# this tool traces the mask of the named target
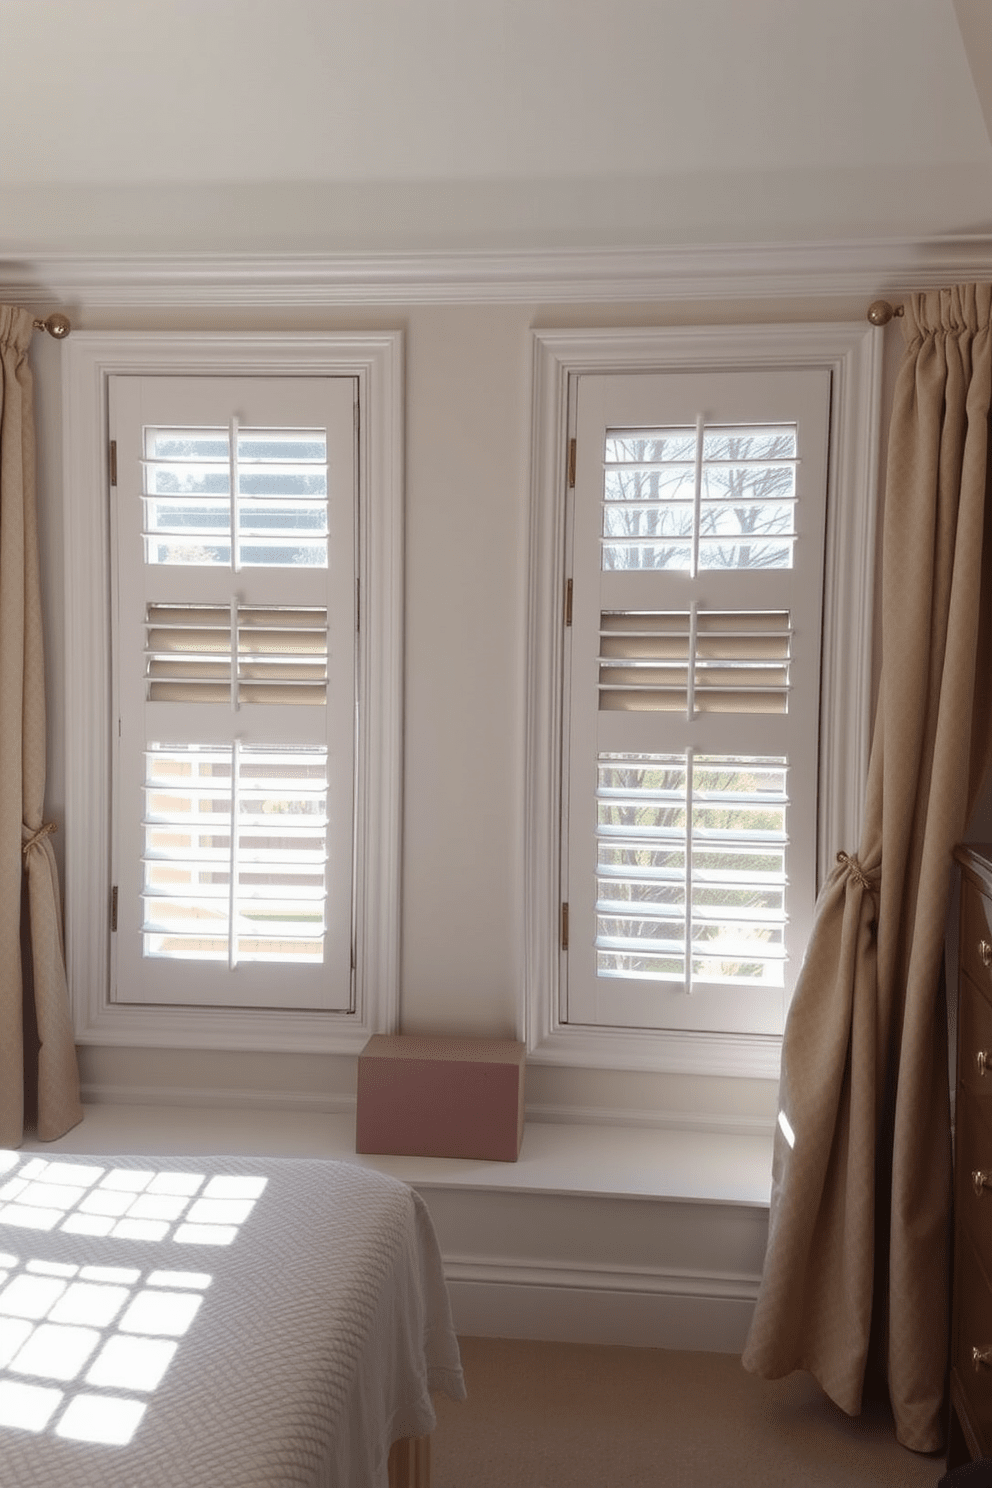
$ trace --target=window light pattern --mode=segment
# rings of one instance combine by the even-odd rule
[[[154,1390],[160,1385],[210,1293],[211,1275],[188,1264],[210,1253],[189,1248],[233,1245],[267,1183],[263,1176],[218,1176],[207,1180],[204,1174],[50,1161],[0,1151],[0,1225],[11,1226],[0,1239],[0,1431],[50,1432],[71,1440],[126,1446],[138,1429]],[[163,1243],[162,1267],[78,1264],[32,1258],[31,1234],[56,1230],[69,1234]],[[22,1233],[21,1255],[12,1249]],[[125,1249],[121,1259],[128,1262],[135,1252]]]
[[[783,757],[706,756],[689,753],[666,755],[606,753],[599,755],[597,801],[597,975],[681,983],[690,991],[694,982],[783,986],[785,957],[787,768]]]
[[[234,568],[285,566],[326,569],[328,562],[327,430],[241,428],[234,419],[228,428],[146,428],[143,488],[145,557],[149,564],[172,564]]]
[[[694,574],[703,570],[777,569],[792,568],[795,531],[797,426],[705,426],[701,418],[696,427],[610,430],[605,440],[602,518],[602,569],[607,570],[672,570]]]

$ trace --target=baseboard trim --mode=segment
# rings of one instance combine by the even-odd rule
[[[754,1277],[598,1269],[464,1261],[454,1258],[444,1260],[456,1331],[463,1336],[518,1338],[539,1341],[689,1350],[738,1354],[742,1351],[754,1310],[758,1279]]]
[[[445,1255],[444,1261],[445,1276],[448,1280],[467,1284],[523,1287],[532,1286],[565,1291],[603,1291],[633,1293],[643,1296],[689,1297],[755,1303],[760,1278],[756,1275],[608,1265],[574,1267],[568,1264]]]

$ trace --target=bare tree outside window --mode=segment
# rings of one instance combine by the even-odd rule
[[[797,433],[795,427],[748,428],[681,429],[611,432],[606,439],[603,516],[603,569],[612,570],[641,569],[691,571],[694,561],[700,569],[791,568],[794,537]]]

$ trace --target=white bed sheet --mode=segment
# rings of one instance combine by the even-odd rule
[[[432,1390],[465,1398],[461,1367],[434,1229],[420,1196],[394,1179],[341,1162],[260,1158],[52,1157],[3,1151],[0,1167],[0,1484],[11,1488],[385,1488],[390,1443],[433,1430]]]

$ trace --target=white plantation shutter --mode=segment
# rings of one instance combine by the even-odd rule
[[[352,1005],[355,730],[356,726],[356,485],[354,419],[356,385],[353,378],[114,377],[110,397],[111,437],[117,441],[117,484],[112,493],[116,616],[114,671],[119,734],[114,787],[114,882],[118,889],[111,994],[116,1002],[250,1008],[348,1009]]]
[[[327,886],[327,757],[325,749],[252,748],[235,741],[231,747],[154,745],[145,754],[141,912],[142,941],[145,957],[222,963],[229,970],[255,962],[278,963],[282,970],[324,963]]]
[[[583,376],[577,379],[575,488],[569,523],[572,623],[566,631],[565,837],[562,898],[568,905],[568,945],[563,951],[564,1022],[733,1033],[779,1033],[810,918],[815,879],[820,642],[830,377],[822,371]]]
[[[285,704],[322,705],[327,703],[327,608],[236,606],[184,606],[153,604],[146,608],[145,671],[149,701],[271,702]]]
[[[598,760],[597,815],[597,975],[674,982],[689,991],[702,982],[779,986],[783,985],[788,794],[786,758],[763,756],[698,756],[691,749],[680,755],[601,753]]]
[[[787,712],[792,620],[788,612],[761,611],[723,614],[695,609],[670,614],[617,612],[601,615],[599,708],[618,711]]]

